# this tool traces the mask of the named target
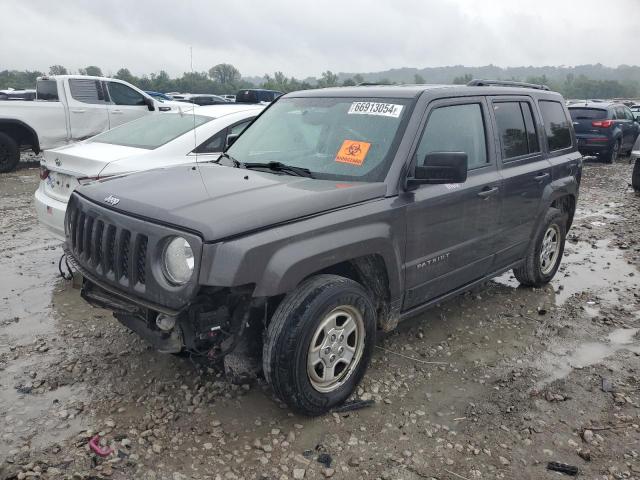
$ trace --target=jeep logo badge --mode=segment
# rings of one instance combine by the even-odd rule
[[[112,205],[113,206],[117,205],[120,201],[120,199],[112,195],[110,195],[104,199],[105,202]]]

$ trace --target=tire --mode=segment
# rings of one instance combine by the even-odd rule
[[[610,164],[614,164],[617,159],[620,153],[621,145],[621,141],[617,140],[614,144],[611,150],[606,154],[605,159],[605,163]]]
[[[375,345],[376,325],[376,310],[368,294],[360,284],[344,277],[322,274],[306,280],[284,298],[274,314],[267,329],[263,350],[263,368],[266,380],[270,383],[276,395],[293,410],[303,415],[314,416],[322,415],[343,402],[350,396],[365,374]],[[353,331],[343,336],[340,334],[353,327]]]
[[[0,132],[0,173],[5,173],[14,171],[20,159],[20,154],[17,143],[9,136],[7,134]]]
[[[533,287],[540,287],[547,284],[555,275],[561,262],[565,246],[567,218],[561,211],[555,208],[550,208],[545,215],[544,220],[536,235],[535,240],[531,244],[521,266],[513,269],[514,275],[521,285]],[[546,244],[549,248],[543,258],[543,249]],[[556,238],[555,246],[550,240],[550,236]]]
[[[640,193],[640,159],[636,159],[635,162],[632,175],[632,186],[635,191],[636,192]]]

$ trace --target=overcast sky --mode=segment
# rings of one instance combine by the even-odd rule
[[[295,77],[317,76],[327,68],[335,72],[370,72],[394,68],[457,65],[478,66],[492,63],[499,66],[604,64],[610,66],[640,63],[640,0],[339,0],[199,1],[177,0],[2,0],[0,20],[0,69],[37,69],[45,72],[51,64],[61,64],[73,70],[95,63],[107,74],[113,74],[123,66],[138,75],[165,69],[172,77],[190,69],[189,46],[193,47],[194,70],[203,71],[218,63],[232,63],[246,76],[282,71]]]

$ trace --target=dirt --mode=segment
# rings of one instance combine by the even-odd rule
[[[379,341],[373,362],[355,397],[375,402],[364,409],[310,418],[296,416],[276,400],[266,384],[230,385],[217,369],[194,359],[158,354],[114,320],[108,312],[86,305],[73,285],[58,275],[59,244],[37,223],[31,200],[39,178],[34,168],[0,176],[0,479],[28,478],[201,479],[379,478],[384,479],[556,479],[563,475],[546,469],[550,460],[577,466],[580,478],[640,478],[640,221],[640,199],[630,188],[631,167],[624,158],[615,165],[587,164],[578,209],[559,274],[543,289],[520,288],[510,273],[401,325],[393,334]],[[96,434],[115,451],[103,459],[89,449],[88,441]]]

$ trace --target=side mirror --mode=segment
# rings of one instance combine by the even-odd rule
[[[467,178],[468,168],[468,157],[466,153],[462,152],[433,152],[425,156],[423,165],[416,165],[414,176],[407,178],[407,186],[409,188],[424,184],[452,184],[465,182]]]
[[[229,148],[237,139],[239,136],[239,134],[230,134],[226,136],[225,150]]]
[[[155,111],[155,103],[153,99],[149,97],[144,97],[144,102],[147,106],[149,111]]]

